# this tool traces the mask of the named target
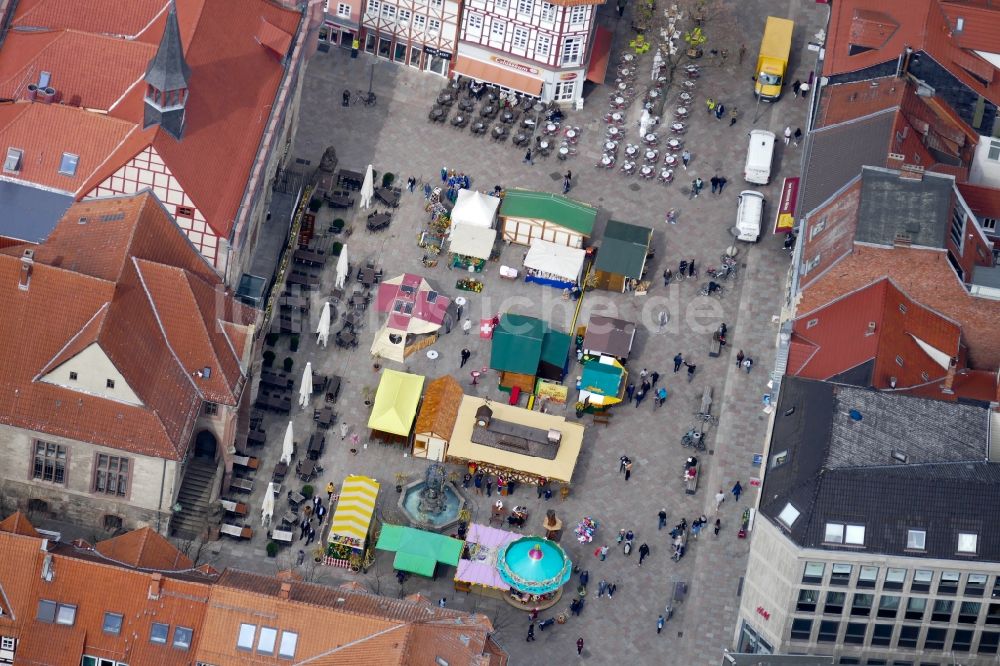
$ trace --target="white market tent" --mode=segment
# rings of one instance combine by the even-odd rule
[[[486,227],[492,228],[495,222],[500,202],[499,198],[476,191],[462,188],[458,193],[455,205],[451,214],[452,228],[463,226]]]
[[[586,254],[584,250],[570,247],[537,238],[532,240],[524,261],[524,266],[545,275],[549,275],[579,283],[581,276]]]
[[[497,231],[490,227],[482,227],[463,224],[452,227],[450,242],[450,251],[456,254],[488,260],[496,240]]]

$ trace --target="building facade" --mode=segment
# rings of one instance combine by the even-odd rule
[[[461,3],[453,0],[367,0],[361,19],[362,43],[364,51],[380,58],[442,76],[447,76],[451,68],[453,56],[456,50]]]

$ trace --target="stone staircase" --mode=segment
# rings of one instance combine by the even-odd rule
[[[205,528],[210,509],[209,503],[218,466],[212,458],[195,458],[189,462],[180,489],[177,502],[182,506],[182,510],[174,515],[171,526],[171,534],[177,538],[191,540],[199,537]]]

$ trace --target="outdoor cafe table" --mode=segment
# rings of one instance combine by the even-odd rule
[[[283,371],[262,370],[260,377],[260,383],[264,385],[285,389],[292,389],[294,381],[290,374]]]
[[[475,108],[475,103],[471,101],[467,100],[463,100],[458,103],[459,109],[466,112],[471,111]]]
[[[372,231],[381,229],[387,226],[391,223],[391,215],[384,213],[379,214],[374,214],[369,217],[366,224],[367,228]]]
[[[616,150],[618,146],[618,143],[614,141],[606,141],[604,145],[604,151],[610,152]]]
[[[647,133],[643,138],[645,142],[649,145],[655,145],[658,141],[656,134],[652,133]]]
[[[622,135],[622,131],[617,127],[613,126],[609,127],[607,133],[610,138],[614,138],[618,137]]]
[[[298,518],[296,513],[291,510],[287,510],[281,517],[281,522],[288,525],[294,525],[298,522]]]
[[[566,131],[566,135],[567,139],[572,140],[577,138],[578,134],[576,130],[574,129],[570,129]]]
[[[293,531],[289,530],[281,530],[277,529],[272,531],[271,537],[273,541],[285,543],[290,543],[294,540],[294,535]]]
[[[329,378],[329,383],[326,389],[327,393],[327,399],[332,399],[332,401],[336,401],[339,396],[339,392],[341,387],[341,377],[332,374]]]
[[[356,344],[358,338],[351,331],[347,330],[348,331],[342,331],[337,334],[337,341],[339,345],[344,346],[350,346]]]
[[[612,157],[604,153],[601,158],[601,164],[604,166],[609,166],[615,161]]]
[[[559,128],[557,124],[553,123],[547,123],[544,129],[545,134],[551,135],[557,132]]]
[[[300,285],[308,288],[318,286],[320,281],[319,276],[317,276],[305,271],[291,270],[288,275],[287,283]]]
[[[624,117],[622,113],[618,112],[613,112],[611,115],[611,120],[616,123],[622,122]]]
[[[544,151],[548,149],[550,145],[548,140],[544,139],[540,140],[538,145],[540,150]]]
[[[674,167],[677,163],[677,156],[669,154],[664,157],[664,164],[669,167]]]
[[[377,280],[377,270],[373,267],[366,266],[359,269],[358,274],[358,281],[362,283],[364,286],[369,287],[373,285]]]
[[[439,107],[436,107],[431,110],[429,114],[431,119],[436,120],[443,118],[445,115],[445,110]]]
[[[398,206],[400,198],[400,193],[396,192],[393,188],[381,187],[375,190],[375,195],[379,200],[383,201],[386,205],[394,207]]]
[[[645,159],[648,161],[655,161],[658,155],[658,151],[652,149],[648,149],[645,153]]]
[[[325,446],[325,437],[322,433],[318,432],[313,432],[310,438],[308,448],[308,455],[311,460],[316,460],[323,451]]]
[[[296,509],[306,500],[305,496],[300,493],[296,491],[292,491],[288,496],[288,500],[290,505]]]
[[[284,295],[279,298],[279,306],[283,308],[303,310],[307,310],[309,306],[308,300],[298,295]]]
[[[494,106],[490,105],[486,105],[480,112],[480,117],[488,117],[493,114],[494,114],[496,110]]]
[[[311,477],[315,469],[315,460],[305,460],[297,470],[297,473],[300,479],[307,480]]]
[[[247,432],[246,442],[247,446],[260,446],[266,444],[266,432],[259,430],[251,430]]]
[[[253,470],[259,469],[259,459],[253,456],[239,455],[233,456],[233,465],[238,465]]]
[[[329,428],[333,422],[335,417],[332,407],[326,406],[320,410],[317,419],[317,425],[322,428]]]
[[[262,393],[258,395],[256,403],[259,406],[281,412],[289,412],[291,408],[291,398],[290,393],[286,392],[269,394]]]
[[[300,263],[311,266],[322,266],[325,264],[327,257],[323,252],[301,248],[293,252],[293,258],[296,263]]]
[[[654,168],[648,165],[643,165],[640,170],[641,175],[645,177],[651,177],[654,172]]]
[[[288,464],[284,462],[277,462],[273,470],[272,477],[272,481],[277,483],[282,481],[287,474],[288,468]]]
[[[512,123],[514,119],[514,114],[509,111],[505,111],[501,116],[501,121],[505,123]]]
[[[228,500],[223,498],[224,499],[220,499],[220,503],[224,510],[237,515],[244,516],[248,514],[248,507],[245,503],[232,500]]]

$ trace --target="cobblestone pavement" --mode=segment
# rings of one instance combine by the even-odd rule
[[[789,262],[778,238],[766,233],[759,244],[740,250],[741,275],[720,300],[696,296],[703,279],[663,288],[659,275],[682,258],[695,258],[703,273],[730,243],[749,128],[765,127],[780,135],[786,124],[804,127],[807,102],[788,95],[751,125],[754,109],[749,79],[766,12],[798,20],[792,78],[806,79],[816,57],[804,44],[826,21],[825,11],[793,0],[765,3],[758,0],[738,10],[746,32],[747,58],[717,64],[705,57],[687,144],[694,158],[671,186],[596,169],[608,94],[603,86],[590,91],[585,110],[569,114],[569,123],[584,128],[578,156],[564,163],[553,158],[523,165],[523,150],[425,120],[443,79],[379,61],[374,72],[375,107],[340,106],[341,90],[366,89],[373,58],[338,51],[317,54],[309,67],[294,155],[317,165],[325,146],[335,145],[342,167],[362,171],[369,162],[380,172],[394,172],[400,185],[411,175],[434,183],[442,165],[471,175],[474,189],[491,190],[494,184],[559,192],[566,169],[574,171],[572,196],[601,208],[599,228],[609,216],[655,228],[656,257],[649,271],[655,286],[645,298],[591,291],[583,299],[578,321],[585,324],[591,311],[609,313],[641,323],[629,368],[659,370],[671,397],[655,412],[651,401],[619,407],[610,427],[588,427],[568,500],[537,501],[532,488],[522,489],[506,502],[526,504],[532,513],[526,532],[539,533],[544,510],[553,507],[568,528],[561,542],[574,562],[590,571],[591,593],[581,616],[538,634],[537,642],[526,644],[527,617],[499,601],[454,592],[447,569],[437,581],[410,578],[401,589],[392,576],[391,559],[383,554],[365,576],[306,564],[300,569],[307,579],[324,581],[359,580],[381,594],[425,593],[430,598],[446,597],[449,606],[490,614],[514,664],[568,661],[579,636],[586,638],[584,657],[603,664],[624,656],[632,663],[717,664],[734,637],[739,585],[750,543],[736,537],[742,510],[754,503],[752,455],[762,450],[767,421],[761,407],[774,359],[777,325]],[[423,274],[440,290],[454,297],[457,272],[421,266],[416,237],[427,218],[420,192],[405,195],[388,231],[373,235],[364,231],[364,213],[336,211],[356,230],[346,241],[351,261],[374,258],[390,277],[406,270]],[[379,322],[370,312],[357,350],[317,349],[314,336],[303,335],[295,372],[309,359],[318,371],[339,374],[346,380],[336,407],[341,418],[364,437],[367,412],[361,395],[379,381],[367,351]],[[397,522],[395,476],[400,471],[415,479],[426,464],[406,457],[398,447],[369,443],[355,457],[333,427],[322,463],[327,468],[319,487],[353,473],[371,474],[382,482],[379,511],[384,520]],[[496,262],[484,273],[485,289],[472,297],[466,311],[474,320],[502,310],[539,315],[567,331],[575,320],[575,307],[552,288],[499,280]],[[489,342],[455,330],[434,345],[441,357],[432,362],[421,352],[410,357],[406,369],[432,378],[453,372],[469,392],[501,398],[494,378],[471,387],[466,369],[459,370],[459,350],[470,347],[472,369],[488,365]],[[706,386],[713,388],[720,425],[709,428],[700,487],[694,496],[684,494],[680,477],[687,450],[679,445]],[[670,525],[705,514],[714,519],[714,494],[720,488],[728,492],[738,479],[748,492],[738,503],[730,494],[721,509],[722,533],[691,541],[686,558],[672,563],[667,531],[657,532],[657,511],[665,506]],[[261,529],[251,543],[220,542],[210,557],[218,564],[272,573],[293,563],[301,541],[272,561],[264,557],[265,534]],[[764,226],[772,224],[781,177],[798,174],[800,147],[778,145]],[[652,552],[642,568],[614,544],[619,528],[631,528]],[[689,595],[659,636],[654,627],[675,580],[689,583]],[[718,174],[730,181],[723,195],[687,199],[690,179]],[[707,95],[741,108],[735,128],[707,116],[702,102]],[[262,471],[272,468],[287,419],[268,418],[269,444],[263,454]],[[570,532],[582,515],[591,515],[602,524],[594,544],[579,545]],[[731,343],[720,358],[707,357],[710,332],[725,320]],[[693,383],[671,372],[671,358],[679,351],[698,366]],[[629,33],[608,7],[602,8],[602,21],[617,30],[613,64]],[[312,430],[311,412],[293,411],[297,440]],[[508,246],[498,262],[519,267],[525,247]],[[740,348],[756,362],[751,374],[738,370],[732,358]],[[618,474],[618,458],[625,452],[636,462],[631,481]],[[618,585],[614,598],[595,598],[596,583],[603,578]],[[473,498],[474,520],[487,521],[490,498]],[[605,563],[592,556],[599,542],[613,547]],[[677,226],[664,224],[664,212],[672,206],[680,210]],[[655,316],[665,309],[671,316],[665,331],[658,331]],[[250,501],[257,511],[265,484],[260,482]],[[329,267],[321,294],[329,294],[334,277]],[[287,355],[287,337],[278,343],[278,359]],[[568,595],[543,618],[569,606]],[[323,209],[321,223],[334,218],[334,212]],[[579,374],[579,365],[570,364],[569,380]],[[312,330],[320,307],[313,305]]]

